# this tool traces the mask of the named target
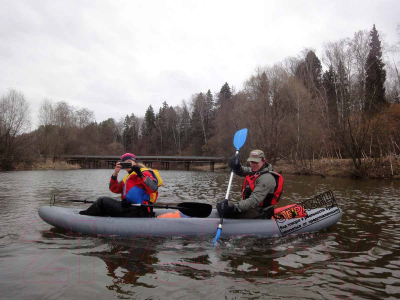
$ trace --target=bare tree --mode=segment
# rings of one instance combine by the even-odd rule
[[[23,94],[14,89],[10,89],[7,95],[2,97],[0,100],[0,158],[3,168],[9,168],[20,152],[27,145],[24,145],[23,141],[17,141],[18,136],[28,132],[30,129],[30,111],[29,106]]]
[[[208,141],[211,135],[211,124],[213,117],[213,102],[211,92],[206,93],[208,94],[200,93],[193,95],[190,103],[192,110],[192,128],[193,132],[197,134],[201,134],[204,142],[203,147],[207,147]]]
[[[50,149],[51,131],[55,128],[51,125],[54,125],[54,110],[53,103],[47,98],[43,100],[39,109],[39,124],[40,126],[38,130],[39,134],[38,135],[38,142],[37,140],[40,155],[43,157],[45,163],[49,154],[50,156]]]
[[[76,126],[77,120],[75,113],[75,109],[66,102],[58,102],[54,105],[49,99],[44,99],[39,110],[39,118],[42,131],[42,136],[40,144],[40,149],[45,158],[48,155],[53,155],[53,163],[57,156],[64,153],[66,149],[73,147],[70,139],[74,134],[72,129]]]
[[[54,123],[54,110],[52,102],[49,99],[45,98],[41,104],[41,105],[39,109],[39,125],[45,126],[50,125]]]
[[[89,110],[90,109],[82,108],[81,109],[75,111],[76,117],[75,115],[76,119],[77,127],[81,129],[82,129],[90,124],[95,121],[94,112]]]

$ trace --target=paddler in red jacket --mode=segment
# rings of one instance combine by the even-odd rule
[[[250,162],[250,168],[241,166],[238,155],[232,158],[230,166],[233,172],[240,177],[245,177],[242,189],[242,200],[233,205],[229,205],[225,200],[217,204],[217,208],[220,215],[226,218],[257,219],[257,218],[270,219],[274,213],[273,205],[276,205],[280,198],[283,187],[283,179],[281,175],[273,171],[272,165],[267,162],[263,151],[259,150],[252,150],[247,161]]]
[[[117,177],[122,168],[121,163],[117,162],[114,172],[111,177],[109,187],[110,191],[121,195],[122,202],[109,197],[99,197],[87,210],[79,212],[82,215],[101,216],[122,217],[153,217],[154,215],[151,208],[140,205],[143,204],[150,204],[156,201],[158,194],[158,183],[157,178],[152,170],[146,168],[136,163],[136,158],[134,154],[128,153],[121,156],[121,162],[130,164],[131,167],[126,167],[127,174],[122,181],[118,182]]]

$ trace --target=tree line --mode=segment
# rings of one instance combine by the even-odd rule
[[[363,158],[379,159],[388,155],[398,156],[400,152],[400,77],[395,63],[383,59],[383,53],[386,49],[374,24],[371,31],[358,31],[353,37],[323,44],[322,58],[318,57],[313,49],[306,49],[300,54],[270,66],[260,67],[245,81],[241,90],[236,91],[226,82],[217,93],[213,94],[210,90],[196,93],[176,107],[164,102],[157,112],[151,104],[143,117],[132,113],[121,120],[108,119],[97,124],[93,111],[84,108],[78,109],[65,102],[54,103],[47,99],[43,100],[39,112],[39,128],[29,132],[29,104],[21,92],[11,89],[0,101],[0,159],[2,168],[10,168],[16,161],[34,159],[38,157],[55,159],[61,154],[119,155],[124,152],[132,152],[138,155],[174,155],[231,156],[233,135],[238,130],[245,127],[249,129],[248,139],[242,151],[243,159],[251,149],[263,149],[272,164],[279,159],[311,167],[314,159],[323,158],[347,158],[353,161],[355,175],[363,176]],[[326,66],[325,72],[321,64]]]

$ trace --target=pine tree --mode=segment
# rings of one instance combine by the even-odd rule
[[[384,68],[385,65],[382,60],[382,55],[381,42],[379,39],[379,35],[374,23],[372,30],[370,32],[370,49],[368,57],[366,63],[366,79],[365,83],[366,95],[366,102],[364,107],[365,111],[373,113],[378,111],[382,106],[387,103],[385,96],[385,89],[386,71]]]
[[[135,152],[136,149],[134,149],[135,145],[137,147],[139,140],[139,121],[137,117],[132,113],[131,116],[126,116],[124,121],[123,128],[122,140],[122,144],[126,152]]]
[[[220,107],[224,106],[225,104],[229,102],[229,101],[232,97],[232,93],[230,88],[227,82],[221,87],[221,89],[218,95],[217,104]]]
[[[295,74],[300,80],[307,88],[313,96],[313,98],[317,97],[321,91],[322,85],[322,67],[321,63],[319,59],[314,52],[310,50],[307,54],[303,62],[299,64],[295,72]]]
[[[144,121],[144,135],[149,137],[152,131],[155,127],[155,114],[151,104],[146,111]]]
[[[163,154],[165,149],[164,148],[164,144],[166,144],[164,140],[166,136],[166,132],[169,126],[168,125],[168,119],[166,114],[169,107],[166,101],[165,100],[159,110],[158,114],[155,117],[155,127],[157,131],[157,135],[159,140],[159,145],[160,145],[159,149],[161,154]]]
[[[182,125],[183,143],[183,148],[186,147],[190,140],[190,133],[191,128],[190,123],[191,125],[191,119],[190,115],[189,110],[185,102],[183,102],[182,109]]]
[[[125,150],[125,152],[130,152],[132,151],[132,147],[133,139],[131,127],[131,120],[129,116],[127,115],[125,118],[124,122],[123,137],[123,146]]]
[[[212,95],[210,90],[208,90],[205,97],[206,97],[205,102],[206,100],[206,110],[207,112],[205,120],[205,125],[210,136],[212,135],[211,132],[212,129],[211,128],[212,122],[214,118],[215,113],[214,112],[214,104],[213,95]]]
[[[333,69],[332,64],[329,69],[324,73],[323,78],[323,86],[324,88],[327,105],[327,112],[328,116],[329,124],[332,127],[337,126],[338,122],[338,112],[337,97],[335,85],[335,73]]]

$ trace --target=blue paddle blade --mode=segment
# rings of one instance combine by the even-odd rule
[[[217,244],[220,236],[221,230],[221,228],[218,228],[217,231],[216,236],[213,242],[213,243],[214,248]]]
[[[246,140],[247,134],[247,128],[245,128],[236,132],[236,133],[234,137],[234,147],[235,145],[237,152],[242,147]]]

